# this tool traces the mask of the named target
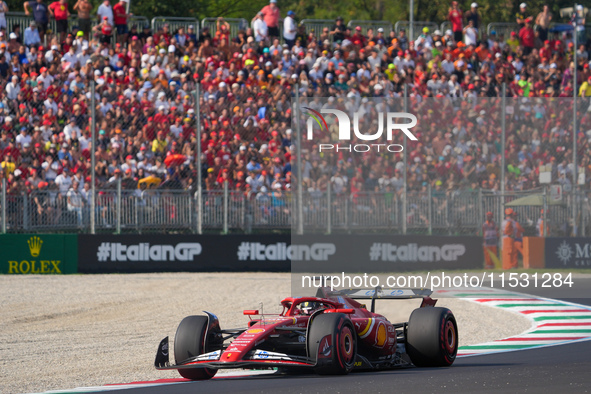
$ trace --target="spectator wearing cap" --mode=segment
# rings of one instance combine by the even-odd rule
[[[523,53],[526,57],[531,53],[535,46],[535,33],[531,25],[532,21],[530,17],[525,19],[524,26],[520,29],[519,34],[520,43],[523,48]]]
[[[68,29],[68,21],[69,13],[68,9],[67,0],[59,0],[54,2],[49,5],[48,9],[51,15],[56,21],[56,30],[60,37],[59,39],[62,43],[65,39]]]
[[[14,75],[13,75],[11,79],[11,82],[7,83],[6,87],[5,89],[7,94],[7,98],[10,100],[16,100],[21,90],[20,85],[18,81],[18,76]]]
[[[187,39],[195,45],[197,45],[197,40],[198,42],[197,36],[195,33],[195,29],[193,25],[189,25],[187,29],[187,34],[186,32]]]
[[[415,47],[417,50],[426,48],[427,49],[431,49],[433,46],[433,39],[429,33],[429,28],[425,26],[422,30],[421,34],[419,36],[415,41]]]
[[[90,14],[93,8],[92,4],[87,0],[77,0],[73,7],[73,11],[77,11],[78,21],[78,29],[82,32],[85,39],[88,39],[91,29],[92,25],[91,21]]]
[[[34,19],[37,25],[37,29],[39,30],[40,40],[43,41],[45,33],[47,29],[49,20],[49,11],[47,5],[41,0],[32,0],[24,3],[24,10],[27,16],[31,16],[30,15],[32,11]]]
[[[471,9],[464,14],[464,15],[466,22],[467,26],[470,20],[472,21],[472,26],[477,32],[480,27],[481,23],[481,17],[478,11],[478,5],[476,2],[472,2],[474,3],[471,3]]]
[[[72,179],[70,174],[70,170],[68,167],[64,167],[61,173],[56,177],[54,181],[57,186],[58,186],[60,194],[65,197],[67,193],[68,192],[72,185]],[[67,145],[66,143],[66,147],[67,149]]]
[[[585,31],[585,25],[586,21],[584,8],[582,5],[578,4],[575,11],[574,17],[574,21],[576,24],[576,28],[577,40],[580,44],[586,42]]]
[[[519,11],[516,14],[516,22],[519,26],[520,29],[525,26],[525,22],[528,17],[527,7],[527,3],[521,3],[519,7]]]
[[[542,11],[536,16],[535,22],[539,36],[540,40],[544,42],[548,39],[548,35],[549,27],[553,17],[550,11],[548,5],[544,5]]]
[[[156,139],[153,140],[152,145],[152,151],[154,154],[162,156],[165,152],[168,146],[168,142],[165,137],[165,133],[163,131],[159,131],[157,134]]]
[[[343,22],[343,19],[340,15],[336,20],[329,33],[330,36],[332,36],[334,41],[337,42],[342,42],[345,38],[346,27]]]
[[[24,34],[24,45],[28,47],[38,46],[41,42],[39,31],[37,28],[37,24],[35,21],[31,21],[29,27],[26,28]]]
[[[290,51],[294,45],[297,32],[297,26],[294,18],[295,16],[295,12],[291,10],[287,12],[287,16],[284,20],[283,37]]]
[[[263,20],[267,27],[268,31],[268,37],[271,38],[280,37],[279,25],[280,15],[280,10],[277,4],[277,0],[270,0],[270,3],[261,9],[259,12],[263,16]]]
[[[119,0],[119,2],[112,7],[114,19],[114,24],[116,28],[117,32],[117,42],[122,43],[127,42],[128,30],[127,19],[128,21],[127,8],[127,0]]]
[[[459,6],[457,1],[452,1],[451,6],[448,12],[448,19],[452,25],[453,38],[455,42],[461,42],[463,37],[463,14]]]
[[[11,56],[17,55],[17,51],[18,53],[21,46],[21,45],[17,40],[17,34],[13,32],[12,31],[9,35],[8,47],[7,49]],[[20,58],[18,58],[19,60],[19,64],[20,62]]]
[[[253,21],[252,27],[255,35],[255,39],[258,43],[266,41],[268,36],[268,28],[264,20],[264,17],[261,11],[255,17]]]
[[[100,40],[102,44],[110,45],[112,36],[113,29],[113,25],[109,21],[108,16],[104,16],[101,23],[97,25],[93,28],[98,34],[99,32],[101,36]],[[108,0],[104,1],[108,3]]]

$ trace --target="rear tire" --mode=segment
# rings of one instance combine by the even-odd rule
[[[458,347],[458,333],[456,321],[452,312],[448,308],[432,307],[426,307],[413,310],[408,323],[406,341],[406,350],[413,364],[419,367],[444,367],[451,366],[455,360]]]
[[[351,321],[345,314],[339,313],[328,313],[316,316],[312,321],[310,326],[307,340],[308,352],[309,356],[316,362],[315,372],[322,375],[341,375],[348,374],[354,367],[357,351],[357,334]],[[328,340],[323,339],[327,336],[331,336]],[[317,357],[321,351],[323,356]]]
[[[206,340],[205,336],[209,321],[208,316],[188,316],[183,319],[179,325],[175,336],[174,345],[175,361],[177,365],[188,359],[208,352],[210,350],[206,348]],[[194,369],[178,369],[179,374],[186,379],[197,380],[203,380],[210,379],[216,374],[217,370],[209,368],[198,368]]]

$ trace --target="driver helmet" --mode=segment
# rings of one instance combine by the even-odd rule
[[[320,307],[320,303],[311,301],[306,301],[301,304],[301,309],[304,314],[310,315]]]

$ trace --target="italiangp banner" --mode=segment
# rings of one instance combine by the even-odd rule
[[[587,269],[591,268],[591,239],[582,237],[550,237],[545,239],[545,263],[546,268],[581,269]]]
[[[289,235],[175,235],[150,234],[146,235],[79,235],[79,271],[86,273],[99,273],[166,272],[268,271],[273,272],[289,271],[290,265],[284,251],[290,240]],[[269,253],[265,254],[265,246],[269,246]]]
[[[78,248],[77,235],[45,234],[6,234],[0,236],[0,249],[2,253],[0,259],[0,273],[5,274],[69,274],[77,272]]]
[[[114,272],[167,272],[268,271],[273,272],[288,271],[297,263],[297,272],[332,272],[336,270],[356,272],[362,268],[377,272],[417,271],[435,269],[482,269],[482,239],[478,237],[339,235],[324,236],[320,235],[298,237],[285,235],[79,235],[79,271],[87,273]]]
[[[314,272],[319,273],[352,272],[373,272],[377,273],[440,270],[458,270],[481,269],[483,265],[482,237],[472,236],[417,236],[409,235],[405,236],[369,235],[335,235],[322,237],[292,237],[293,242],[301,238],[304,245],[323,241],[324,245],[324,256],[320,257],[324,263],[320,264],[309,257],[305,249],[292,255],[292,272]]]

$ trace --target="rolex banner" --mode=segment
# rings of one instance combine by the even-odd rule
[[[78,247],[77,235],[53,234],[8,234],[0,236],[0,273],[5,274],[66,274],[77,273]]]

